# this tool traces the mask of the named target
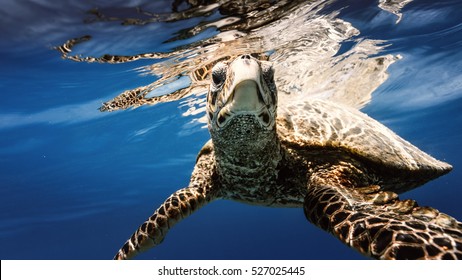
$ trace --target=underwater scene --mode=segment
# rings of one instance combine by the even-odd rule
[[[206,96],[211,79],[209,73],[211,66],[243,54],[252,54],[272,64],[278,93],[278,107],[284,108],[286,104],[319,98],[361,110],[428,154],[453,166],[450,173],[400,195],[400,199],[415,199],[420,206],[429,206],[462,221],[462,130],[462,1],[396,0],[329,0],[293,1],[283,0],[225,1],[201,0],[117,1],[99,0],[67,1],[33,0],[16,1],[0,0],[0,259],[5,260],[43,259],[48,260],[110,260],[130,236],[172,193],[188,185],[199,151],[211,137],[207,128]],[[136,259],[188,260],[199,259],[273,259],[346,260],[367,258],[308,221],[302,208],[258,206],[222,199],[207,205],[173,227],[159,246],[138,255]]]

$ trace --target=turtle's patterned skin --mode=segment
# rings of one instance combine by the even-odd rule
[[[419,207],[414,200],[399,200],[397,194],[419,186],[450,171],[453,167],[431,157],[398,136],[381,124],[356,110],[319,100],[290,105],[283,109],[277,110],[277,97],[272,67],[245,54],[228,63],[219,62],[212,70],[210,89],[207,98],[207,109],[211,139],[199,153],[189,186],[172,194],[134,234],[116,254],[115,259],[132,258],[139,252],[160,244],[171,227],[176,223],[207,203],[219,199],[230,199],[252,204],[275,207],[303,207],[308,220],[365,255],[380,259],[462,259],[462,223],[449,216],[429,207]]]

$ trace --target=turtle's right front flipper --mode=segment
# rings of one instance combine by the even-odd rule
[[[219,197],[219,187],[216,180],[213,153],[210,143],[207,143],[199,154],[191,179],[189,187],[181,189],[172,194],[132,235],[113,258],[117,260],[130,259],[139,253],[158,245],[162,242],[168,231],[171,228],[178,222],[185,218],[201,207]]]
[[[196,187],[189,187],[180,190],[171,195],[154,213],[154,214],[145,221],[132,235],[114,257],[117,260],[133,258],[139,252],[145,251],[161,243],[170,228],[179,221],[185,218],[190,214],[211,200],[204,188]]]

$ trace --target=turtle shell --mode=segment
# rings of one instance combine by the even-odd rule
[[[399,193],[415,187],[450,171],[452,166],[434,158],[400,137],[382,124],[356,109],[322,100],[313,100],[300,103],[292,103],[278,110],[278,132],[281,142],[296,149],[324,150],[330,149],[349,154],[364,162],[378,174],[382,185],[390,185],[386,188]]]

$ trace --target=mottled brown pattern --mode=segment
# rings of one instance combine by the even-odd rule
[[[322,172],[313,176],[310,181],[304,207],[306,217],[313,223],[337,237],[346,244],[371,257],[381,259],[462,259],[462,224],[449,216],[429,207],[418,207],[416,202],[411,200],[399,201],[396,195],[392,195],[387,202],[375,200],[360,191],[350,190],[332,181],[330,177],[334,169],[329,172]]]
[[[462,224],[453,218],[430,207],[421,207],[413,200],[399,200],[397,193],[403,192],[421,185],[450,171],[452,167],[424,153],[376,121],[357,111],[324,101],[313,101],[295,104],[286,111],[280,112],[276,122],[277,101],[271,66],[259,62],[247,55],[236,57],[237,63],[221,64],[211,69],[214,73],[207,99],[208,104],[209,128],[212,139],[200,151],[189,186],[172,194],[132,236],[118,252],[114,259],[132,258],[139,252],[160,244],[171,227],[178,222],[209,202],[218,199],[230,199],[251,204],[275,207],[303,207],[308,220],[366,256],[381,259],[462,259]],[[250,77],[259,87],[240,88],[240,100],[250,100],[253,106],[244,106],[234,99],[235,82],[249,81]],[[266,121],[260,114],[262,110],[267,112],[272,121]],[[226,122],[219,121],[221,111],[226,111]],[[239,81],[225,81],[230,77],[239,77]],[[238,75],[233,75],[237,71],[243,71]]]

